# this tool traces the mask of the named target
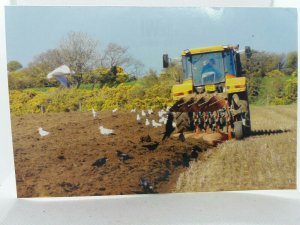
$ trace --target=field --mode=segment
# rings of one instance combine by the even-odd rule
[[[232,140],[224,143],[202,155],[202,160],[191,164],[189,169],[180,175],[174,191],[180,192],[238,190],[275,189],[296,189],[296,146],[297,118],[296,105],[290,105],[288,106],[271,106],[263,107],[251,106],[251,114],[253,135],[250,137],[241,141]]]
[[[174,137],[163,142],[161,140],[165,128],[147,128],[144,124],[145,117],[140,125],[136,121],[136,114],[125,111],[119,111],[115,113],[108,111],[100,113],[97,119],[93,118],[91,113],[61,113],[29,114],[22,116],[12,116],[12,124],[18,197],[70,196],[107,195],[146,193],[139,184],[141,176],[154,186],[154,193],[178,192],[187,191],[207,191],[257,189],[286,189],[295,188],[296,178],[296,105],[290,106],[251,107],[253,136],[241,141],[231,140],[214,147],[202,141],[191,139],[182,142]],[[195,144],[200,148],[201,152],[196,162],[185,163],[183,153],[190,153]],[[115,130],[115,135],[104,136],[99,133],[99,125]],[[131,158],[124,162],[119,160],[116,154],[117,149],[128,154]],[[107,157],[108,161],[102,166],[92,166],[94,162],[103,157]],[[51,133],[47,136],[40,137],[37,128],[42,127]],[[145,146],[154,145],[159,143],[156,149],[150,150]],[[150,120],[159,118],[156,114],[148,116]],[[146,140],[148,135],[152,140]]]

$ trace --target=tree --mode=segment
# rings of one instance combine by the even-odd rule
[[[43,68],[45,71],[45,73],[49,73],[50,72],[56,68],[64,64],[64,61],[62,57],[61,52],[58,48],[54,48],[56,49],[50,49],[45,52],[43,52],[40,54],[34,57],[33,61],[29,64],[29,67],[35,66],[39,66]]]
[[[250,59],[246,58],[244,52],[241,56],[241,61],[244,68],[247,76],[251,76],[249,75],[263,77],[269,72],[273,70],[280,69],[281,69],[283,62],[284,57],[280,54],[266,52],[262,51],[252,50],[252,55]]]
[[[145,65],[139,60],[135,59],[132,58],[130,61],[130,65],[128,65],[126,69],[129,73],[130,74],[134,77],[136,77],[140,76],[144,73],[144,69]]]
[[[67,36],[62,39],[59,46],[60,53],[62,57],[64,63],[68,65],[75,73],[73,76],[74,79],[77,84],[77,88],[79,88],[81,84],[82,80],[83,73],[96,67],[100,59],[99,53],[97,51],[98,42],[90,37],[86,33],[78,32],[69,32]]]
[[[110,43],[106,48],[104,51],[104,54],[101,60],[102,62],[102,66],[108,67],[119,66],[125,66],[130,64],[132,60],[132,57],[128,55],[128,48],[123,47],[115,43]]]
[[[182,81],[183,77],[183,71],[181,61],[176,60],[172,60],[174,61],[171,61],[168,68],[164,69],[164,71],[161,75],[162,78],[172,80],[175,82],[176,81]]]
[[[9,72],[13,72],[18,70],[22,68],[23,67],[22,64],[17,61],[14,60],[10,61],[7,65],[7,69]]]
[[[286,58],[286,62],[284,66],[284,69],[289,76],[292,72],[293,72],[297,70],[297,52],[291,52],[289,53],[288,53]]]
[[[158,83],[159,81],[159,77],[158,79],[157,72],[155,70],[151,69],[150,68],[148,72],[141,80],[142,82],[145,87],[148,88]]]

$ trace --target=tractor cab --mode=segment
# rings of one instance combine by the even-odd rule
[[[183,50],[181,54],[182,58],[183,80],[179,85],[174,85],[172,91],[174,100],[178,99],[184,95],[193,93],[194,92],[199,93],[216,91],[219,92],[224,92],[226,77],[237,77],[241,76],[241,66],[240,59],[238,51],[238,46],[212,46],[214,47],[198,48]]]
[[[237,46],[214,46],[216,47],[200,48],[196,49],[186,50],[182,52],[182,60],[183,72],[184,80],[192,80],[193,86],[196,87],[202,87],[206,85],[215,84],[220,84],[217,86],[224,86],[225,80],[226,75],[233,76],[240,76],[240,61],[239,56],[237,52],[238,48]]]

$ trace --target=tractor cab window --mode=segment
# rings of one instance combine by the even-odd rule
[[[228,74],[232,75],[236,75],[236,71],[235,64],[234,60],[233,53],[232,51],[227,51],[223,52],[223,53],[225,69],[225,75]]]
[[[197,86],[216,83],[223,82],[224,80],[224,63],[223,56],[222,52],[212,52],[210,53],[200,54],[191,56],[192,65],[193,81],[194,85]]]
[[[192,78],[191,63],[191,58],[187,56],[183,56],[182,59],[183,75],[183,80],[193,79]]]

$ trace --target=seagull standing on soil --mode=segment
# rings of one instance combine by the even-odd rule
[[[105,127],[101,126],[99,128],[101,134],[104,135],[109,135],[114,134],[114,131],[111,129],[103,128]]]
[[[158,122],[161,123],[164,121],[164,118],[160,118]]]
[[[162,110],[161,109],[158,113],[159,117],[163,117],[166,113],[166,111]]]
[[[150,125],[150,123],[148,119],[146,119],[145,125],[148,126]]]
[[[92,113],[94,120],[97,116],[97,113],[94,109],[93,107],[92,109]]]
[[[139,124],[141,121],[140,115],[138,113],[136,119]]]
[[[141,113],[142,116],[146,116],[146,114],[144,110],[142,110]]]
[[[44,137],[45,136],[49,135],[51,133],[44,130],[42,130],[44,129],[40,127],[39,129],[38,127],[38,129],[40,136]]]
[[[159,127],[163,126],[161,125],[163,124],[158,123],[154,120],[150,121],[152,122],[152,126],[156,128]]]
[[[118,109],[116,108],[112,110],[112,113],[114,113],[118,111]]]
[[[135,113],[136,111],[136,109],[132,109],[131,112],[131,113]]]

